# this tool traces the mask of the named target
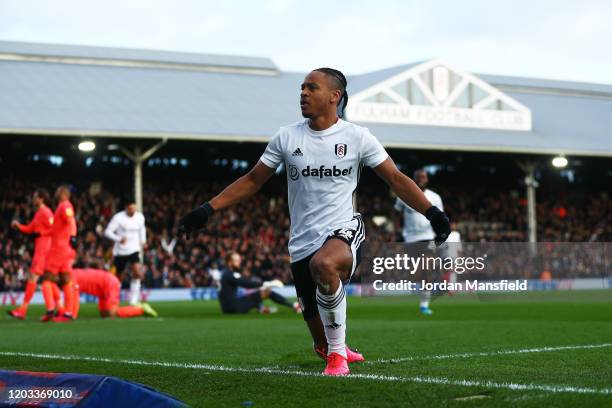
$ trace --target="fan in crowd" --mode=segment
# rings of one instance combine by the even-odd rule
[[[279,280],[286,284],[291,282],[287,249],[288,212],[285,193],[270,191],[258,194],[248,201],[226,211],[209,223],[203,233],[188,241],[174,239],[179,214],[187,212],[194,204],[202,202],[222,185],[222,180],[206,184],[196,195],[192,186],[171,187],[161,184],[153,188],[145,186],[144,215],[147,220],[147,247],[143,254],[144,285],[149,288],[172,287],[201,287],[215,285],[209,271],[222,267],[226,254],[234,250],[243,256],[242,268],[263,280]],[[445,201],[445,210],[457,224],[464,242],[526,242],[526,202],[518,191],[481,188],[458,189],[453,186],[437,185],[437,192]],[[592,242],[612,241],[612,202],[604,192],[577,192],[560,196],[539,197],[537,209],[538,221],[539,241]],[[33,218],[36,208],[32,199],[32,192],[47,185],[51,187],[58,184],[60,180],[50,180],[44,184],[23,178],[8,177],[1,180],[0,201],[0,290],[21,290],[27,285],[30,266],[35,255],[33,239],[10,227],[13,220],[25,223]],[[87,183],[78,185],[71,198],[79,226],[78,255],[74,267],[111,269],[113,242],[104,237],[104,231],[118,207],[119,199],[123,194],[102,189],[93,193]],[[401,241],[399,220],[387,192],[358,190],[357,202],[369,232],[367,241]],[[386,222],[374,223],[374,217],[384,217]],[[122,284],[127,288],[131,282],[127,279]]]

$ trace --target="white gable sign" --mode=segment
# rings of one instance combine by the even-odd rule
[[[358,122],[368,122],[392,124],[424,125],[526,131],[532,128],[531,112],[527,107],[471,74],[459,71],[438,60],[434,60],[416,66],[351,96],[346,111],[347,120]]]

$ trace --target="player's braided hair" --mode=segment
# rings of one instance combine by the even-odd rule
[[[342,95],[338,103],[340,110],[339,116],[344,118],[344,112],[348,102],[348,94],[346,90],[347,85],[347,81],[345,75],[340,71],[332,68],[325,67],[321,68],[315,69],[315,71],[322,72],[328,75],[333,80],[335,85],[342,93]]]

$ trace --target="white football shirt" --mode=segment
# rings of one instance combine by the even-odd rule
[[[446,241],[447,250],[445,255],[452,258],[457,258],[462,250],[461,236],[459,231],[451,231]]]
[[[353,207],[353,193],[356,189],[362,165],[376,167],[389,157],[380,142],[365,128],[340,119],[328,129],[317,131],[310,128],[307,119],[291,125],[282,127],[270,141],[260,160],[269,168],[276,168],[283,162],[286,167],[288,190],[288,201],[291,223],[289,250],[292,263],[301,260],[320,248],[331,231],[342,227],[355,228],[358,222],[352,219],[356,211]]]
[[[398,197],[395,204],[395,209],[403,213],[403,227],[402,234],[404,241],[408,243],[428,240],[432,240],[435,238],[435,234],[429,220],[425,216],[413,209],[405,203]],[[443,211],[443,205],[441,197],[436,193],[426,188],[423,195],[436,207]]]
[[[120,211],[113,216],[105,231],[105,236],[116,242],[113,248],[113,255],[120,256],[129,255],[141,251],[142,246],[146,241],[145,216],[140,212],[135,212],[133,216],[129,217],[125,211]],[[122,244],[121,240],[126,237],[126,242]]]

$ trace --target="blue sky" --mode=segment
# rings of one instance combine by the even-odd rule
[[[186,0],[0,0],[0,40],[10,40],[144,48],[211,53],[268,56],[283,70],[305,72],[317,66],[332,66],[352,74],[438,57],[461,69],[472,72],[595,82],[612,84],[612,0],[550,1],[545,0],[467,1],[313,0],[228,0],[224,1]]]

